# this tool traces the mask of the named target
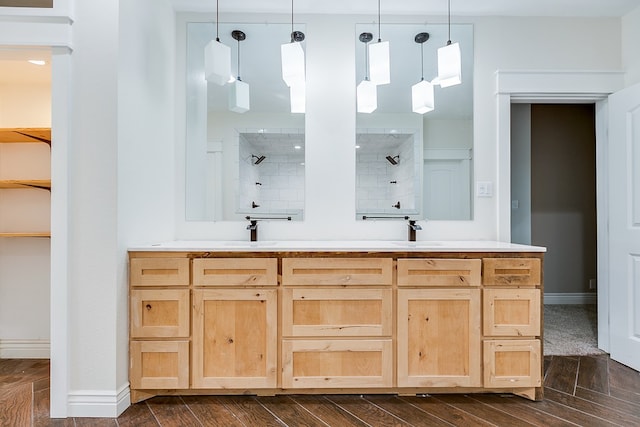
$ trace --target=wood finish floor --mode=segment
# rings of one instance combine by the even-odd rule
[[[640,374],[604,356],[577,357],[557,356],[545,356],[545,400],[540,402],[533,402],[510,395],[436,395],[409,397],[400,397],[393,395],[355,395],[254,397],[250,396],[224,397],[214,396],[192,397],[157,397],[131,406],[117,419],[76,418],[49,420],[49,362],[45,360],[0,360],[0,426],[20,427],[25,426],[130,426],[134,427],[155,426],[341,426],[577,426],[640,426]]]

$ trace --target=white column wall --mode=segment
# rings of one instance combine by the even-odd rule
[[[630,86],[636,83],[640,83],[640,49],[638,49],[638,40],[640,40],[640,5],[636,9],[626,15],[622,19],[622,53],[623,69],[627,71],[626,78],[626,86]]]
[[[75,2],[76,19],[73,25],[73,52],[71,56],[72,80],[68,179],[69,249],[69,279],[68,283],[69,309],[68,321],[69,347],[68,368],[69,383],[68,416],[96,416],[95,406],[90,402],[95,401],[116,415],[112,407],[108,408],[105,402],[114,400],[118,385],[117,358],[117,317],[124,311],[118,305],[117,295],[118,265],[117,238],[117,148],[118,126],[117,116],[118,2],[102,0],[84,0]]]

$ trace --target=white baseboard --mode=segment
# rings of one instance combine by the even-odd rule
[[[544,293],[544,304],[552,305],[567,304],[597,304],[597,293]]]
[[[123,386],[115,393],[102,390],[85,390],[73,391],[69,393],[68,402],[68,417],[108,418],[116,418],[126,410],[130,405],[130,388],[128,383]]]
[[[0,358],[11,359],[50,359],[50,340],[18,340],[4,339],[0,341]]]

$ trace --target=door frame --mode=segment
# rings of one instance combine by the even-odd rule
[[[609,244],[607,200],[608,169],[606,150],[608,143],[608,95],[624,88],[624,71],[565,71],[555,70],[533,71],[520,71],[497,70],[496,77],[497,117],[497,184],[496,188],[497,206],[497,227],[498,241],[511,242],[511,103],[594,103],[596,114],[596,182],[597,214],[598,326],[598,347],[609,352],[609,311],[608,252]]]

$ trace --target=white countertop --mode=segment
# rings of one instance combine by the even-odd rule
[[[191,240],[189,241],[172,241],[147,245],[130,247],[128,251],[144,251],[167,252],[178,251],[201,252],[244,252],[248,251],[261,252],[276,252],[289,251],[306,252],[323,251],[356,252],[369,251],[398,252],[547,252],[545,247],[523,245],[493,241],[419,241],[415,242],[401,241],[370,241],[366,240],[350,241],[260,241],[256,242],[242,241],[233,241]]]

